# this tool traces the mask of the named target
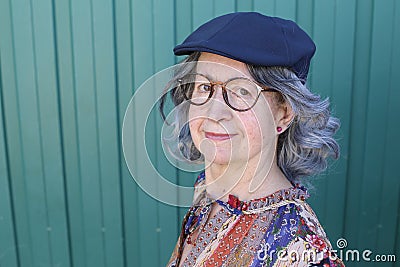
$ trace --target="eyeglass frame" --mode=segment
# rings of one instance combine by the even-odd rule
[[[197,106],[201,106],[207,103],[212,97],[215,91],[214,87],[217,85],[221,86],[223,98],[226,104],[232,109],[239,112],[244,112],[249,110],[254,107],[258,100],[262,92],[279,92],[279,91],[273,88],[259,85],[258,83],[246,77],[236,77],[229,79],[228,80],[224,82],[218,81],[213,81],[208,77],[203,74],[199,73],[189,73],[184,76],[191,75],[199,75],[207,79],[210,83],[210,92],[207,99],[205,102],[200,104],[192,102],[190,98],[189,100],[188,97],[185,92],[183,97],[193,105]],[[247,80],[253,83],[256,87],[259,90],[256,98],[255,99],[253,104],[249,107],[245,109],[239,109],[234,107],[229,103],[226,86],[228,83],[237,79],[242,79]],[[181,86],[183,82],[183,78],[181,78],[177,80]]]

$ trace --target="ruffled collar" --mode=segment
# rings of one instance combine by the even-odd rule
[[[299,184],[292,184],[292,187],[286,189],[282,189],[264,197],[250,200],[248,201],[242,201],[234,195],[229,194],[227,202],[220,200],[216,200],[211,198],[207,193],[204,187],[201,186],[205,184],[205,175],[204,170],[198,177],[195,184],[195,192],[194,196],[193,207],[203,207],[207,206],[212,203],[216,202],[220,205],[226,208],[230,212],[238,215],[244,213],[256,213],[257,211],[261,211],[274,208],[291,202],[305,201],[309,196],[307,189],[303,186]]]

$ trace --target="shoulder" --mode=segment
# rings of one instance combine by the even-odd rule
[[[281,236],[272,235],[274,239],[278,238],[285,242],[280,242],[280,247],[276,246],[276,266],[287,266],[288,262],[292,266],[345,266],[334,252],[331,244],[326,234],[315,213],[307,202],[299,201],[287,205],[277,210],[276,218],[271,229],[276,229],[273,231]]]

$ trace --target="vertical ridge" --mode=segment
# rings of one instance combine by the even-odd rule
[[[116,119],[118,127],[116,128],[117,133],[118,143],[117,141],[118,151],[122,151],[121,140],[120,138],[121,136],[120,112],[119,109],[120,103],[119,88],[118,69],[117,38],[116,13],[115,0],[112,0],[112,10],[113,32],[113,41],[114,63],[115,84],[116,106]],[[124,195],[122,179],[123,177],[121,166],[122,162],[121,153],[118,153],[118,172],[119,180],[120,202],[121,203],[120,210],[121,216],[122,246],[123,266],[127,266],[126,249],[126,237],[125,226],[126,228],[125,221],[125,214]]]
[[[68,190],[68,186],[66,181],[65,158],[64,138],[62,113],[61,106],[62,104],[60,90],[60,80],[58,50],[58,45],[57,38],[58,34],[57,30],[56,21],[55,0],[51,0],[52,18],[53,30],[54,32],[53,37],[54,47],[55,69],[55,74],[57,97],[58,116],[59,126],[59,132],[61,159],[62,164],[61,169],[63,177],[64,196],[67,233],[68,241],[67,248],[68,246],[69,263],[71,267],[75,266],[74,265],[73,260],[73,253],[71,241],[71,230],[69,208],[69,201],[67,192]]]
[[[17,266],[20,266],[18,243],[18,239],[16,225],[16,220],[14,204],[14,198],[12,188],[12,182],[10,170],[9,149],[7,140],[8,140],[6,128],[6,120],[4,104],[3,90],[4,86],[2,76],[2,58],[0,53],[0,98],[1,114],[2,118],[1,119],[2,122],[1,129],[3,133],[4,151],[5,156],[6,172],[8,174],[6,179],[8,183],[8,187],[7,189],[9,193],[10,208],[11,216],[12,230],[12,234],[14,241],[14,245],[16,253],[15,257],[17,262]]]

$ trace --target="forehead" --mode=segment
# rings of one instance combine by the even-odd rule
[[[252,78],[247,68],[245,63],[222,56],[206,52],[202,52],[198,60],[196,67],[196,72],[206,75],[206,76],[216,80],[226,80],[235,77],[243,77]]]

